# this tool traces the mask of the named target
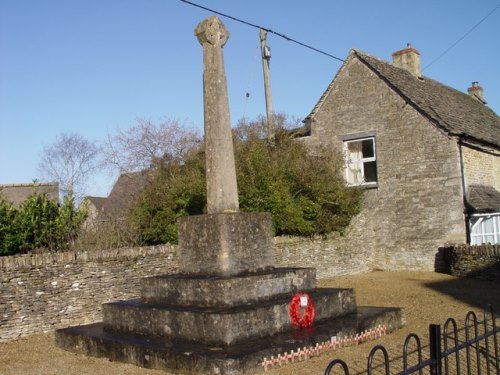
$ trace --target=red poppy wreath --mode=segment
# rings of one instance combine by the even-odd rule
[[[294,327],[299,328],[306,328],[311,326],[315,316],[315,311],[313,301],[307,293],[296,293],[293,297],[290,303],[289,308],[289,313],[290,319]],[[305,308],[304,313],[301,317],[301,306]]]

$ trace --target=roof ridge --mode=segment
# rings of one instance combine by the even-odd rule
[[[57,186],[58,184],[58,182],[47,182],[41,183],[35,182],[37,183],[26,183],[4,184],[0,184],[0,188],[7,187],[29,187],[48,186]]]
[[[416,77],[405,69],[396,66],[377,57],[373,57],[360,51],[356,51],[357,57],[380,77],[396,92],[436,126],[445,131],[448,135],[457,137],[463,140],[472,139],[484,145],[500,148],[500,118],[491,108],[475,100],[467,94],[455,88],[426,76]]]

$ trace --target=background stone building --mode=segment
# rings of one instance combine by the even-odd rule
[[[59,184],[56,182],[39,183],[16,184],[0,184],[0,196],[9,202],[12,203],[13,207],[18,208],[27,198],[33,194],[47,194],[48,198],[56,203],[59,202]]]
[[[310,147],[326,146],[343,153],[346,161],[345,178],[349,184],[366,188],[363,210],[351,223],[345,244],[364,258],[369,258],[373,269],[433,269],[438,247],[447,243],[482,242],[500,242],[500,118],[485,105],[482,88],[474,81],[468,95],[421,75],[418,51],[410,46],[393,54],[392,64],[353,49],[345,62],[312,111],[304,121],[303,142]]]
[[[96,226],[111,222],[115,225],[120,225],[120,223],[126,223],[143,191],[148,182],[149,174],[148,170],[140,172],[134,172],[124,173],[119,176],[108,197],[96,197],[88,196],[84,198],[83,204],[87,210],[87,219],[83,226],[87,229],[91,229]]]

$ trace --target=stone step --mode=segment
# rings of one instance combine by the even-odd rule
[[[210,307],[227,307],[250,304],[260,301],[273,299],[281,295],[289,295],[300,291],[305,292],[315,289],[316,284],[316,270],[312,268],[274,268],[266,271],[242,274],[230,277],[218,276],[204,276],[176,274],[145,278],[141,280],[141,300],[145,303],[151,303],[187,306]]]
[[[289,306],[292,294],[284,297],[270,301],[260,301],[250,306],[246,305],[234,307],[189,307],[158,304],[145,304],[138,300],[121,301],[103,304],[103,321],[105,329],[112,331],[130,332],[151,336],[161,336],[171,339],[187,339],[211,345],[231,345],[237,342],[251,338],[267,336],[293,328],[289,316]],[[315,307],[315,321],[342,316],[355,312],[356,308],[355,294],[353,289],[319,288],[309,293]]]
[[[237,344],[229,346],[215,346],[180,340],[169,340],[157,337],[146,337],[129,333],[111,332],[105,329],[102,323],[67,328],[56,331],[56,345],[63,349],[97,357],[106,357],[113,361],[127,362],[138,366],[184,374],[204,374],[233,375],[253,374],[264,370],[263,364],[264,358],[276,357],[280,354],[323,343],[335,336],[339,338],[352,336],[383,324],[388,333],[404,325],[404,315],[402,309],[387,307],[358,307],[357,312],[349,315],[316,323],[310,329],[292,330],[262,338],[242,341]]]

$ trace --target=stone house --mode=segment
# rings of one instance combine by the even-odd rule
[[[344,244],[362,257],[370,259],[373,269],[433,269],[438,248],[449,243],[467,243],[500,242],[500,119],[486,104],[481,87],[475,81],[466,94],[424,76],[420,72],[420,53],[409,45],[404,49],[394,53],[392,64],[353,49],[333,80],[305,120],[301,140],[309,147],[325,146],[343,153],[345,161],[345,177],[348,184],[366,189],[362,212],[352,221]]]
[[[105,222],[115,225],[119,225],[125,222],[131,213],[136,203],[147,183],[148,179],[148,171],[134,172],[124,173],[119,176],[108,197],[95,197],[89,196],[85,197],[82,203],[86,208],[88,213],[84,227],[90,229]]]
[[[0,196],[12,204],[14,208],[18,208],[27,198],[33,194],[46,194],[49,199],[56,203],[59,203],[59,184],[56,182],[34,182],[36,183],[12,184],[0,184]]]
[[[104,203],[105,203],[107,198],[105,197],[85,196],[80,206],[86,210],[87,216],[83,226],[84,229],[89,230],[93,229],[96,224],[97,226],[97,217],[103,210]]]

